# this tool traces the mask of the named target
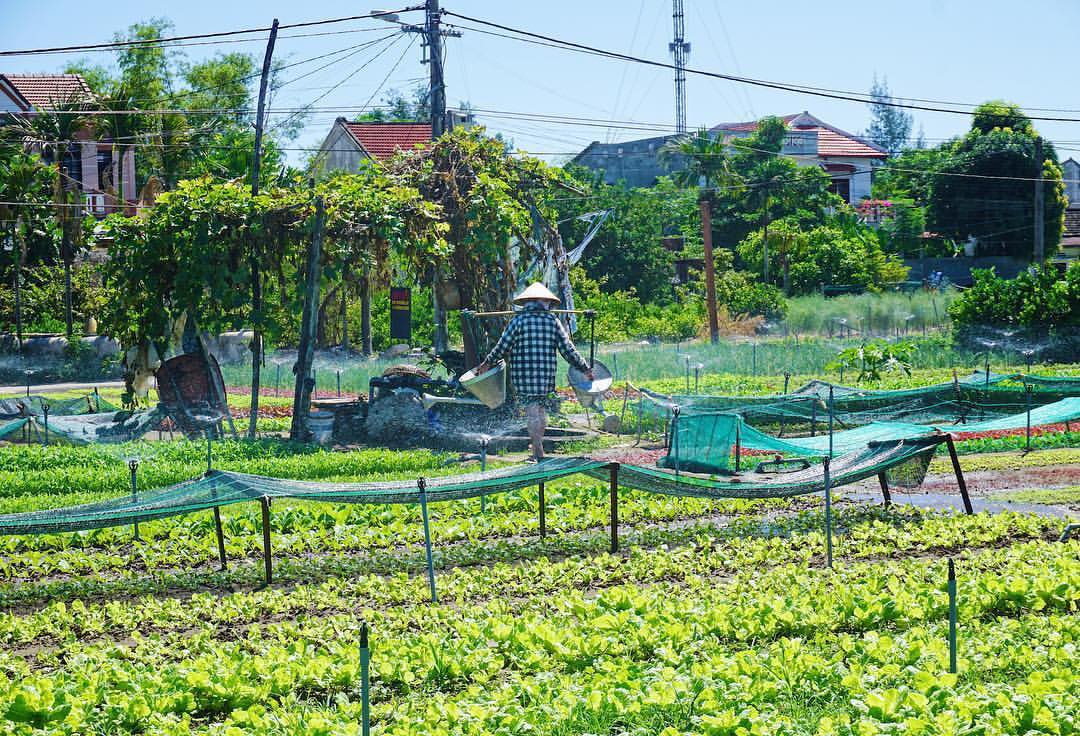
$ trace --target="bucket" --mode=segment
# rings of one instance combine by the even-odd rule
[[[567,378],[570,385],[573,389],[579,403],[585,408],[591,408],[597,400],[601,399],[604,394],[611,389],[613,382],[613,376],[609,369],[602,363],[594,360],[593,369],[594,378],[590,381],[584,374],[573,366],[569,368]]]
[[[493,367],[478,376],[472,369],[461,376],[459,383],[489,408],[494,409],[502,405],[505,401],[506,394],[505,387],[505,364],[502,360]]]
[[[312,433],[313,439],[317,444],[329,444],[332,438],[335,418],[335,413],[330,411],[311,410],[309,413],[308,427]]]

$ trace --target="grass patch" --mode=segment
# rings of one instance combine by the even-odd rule
[[[1059,448],[1053,449],[1033,451],[1029,453],[994,453],[960,456],[961,468],[966,472],[979,471],[992,471],[1011,470],[1067,464],[1080,464],[1080,448]],[[952,469],[949,458],[945,455],[934,457],[929,469],[929,473],[951,473]]]

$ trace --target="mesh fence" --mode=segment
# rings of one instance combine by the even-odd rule
[[[801,470],[773,474],[755,473],[738,475],[727,478],[706,478],[698,476],[630,465],[622,465],[619,469],[619,485],[640,490],[668,495],[713,498],[740,498],[747,499],[782,498],[821,492],[825,487],[823,465],[813,465]],[[830,465],[830,486],[836,487],[860,481],[921,457],[928,463],[937,445],[944,441],[944,436],[936,435],[922,438],[875,443],[860,450],[835,458]],[[599,478],[596,471],[589,472]]]

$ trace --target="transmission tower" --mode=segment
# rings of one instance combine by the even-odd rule
[[[684,21],[683,0],[673,0],[673,17],[674,39],[669,45],[669,50],[673,56],[676,69],[675,74],[675,113],[676,134],[682,134],[686,132],[686,79],[685,70],[687,58],[690,51],[690,44],[683,39],[685,34]]]

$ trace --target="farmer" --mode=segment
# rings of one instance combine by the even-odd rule
[[[545,404],[555,388],[557,362],[556,349],[572,365],[592,380],[592,370],[574,346],[563,324],[550,310],[561,301],[541,283],[534,283],[513,299],[514,303],[523,307],[522,311],[512,318],[495,346],[476,370],[477,374],[485,372],[494,363],[510,354],[510,374],[513,385],[526,409],[527,425],[533,454],[529,461],[540,461],[544,458],[543,437],[547,420]]]

